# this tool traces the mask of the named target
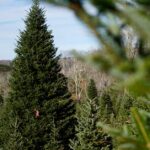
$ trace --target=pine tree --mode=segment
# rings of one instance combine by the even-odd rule
[[[97,89],[95,83],[96,82],[92,79],[91,78],[88,86],[87,89],[88,94],[88,98],[92,99],[90,100],[97,98],[98,96]]]
[[[76,133],[76,138],[73,142],[72,140],[70,145],[71,149],[76,150],[95,150],[93,146],[93,143],[95,139],[94,135],[95,135],[96,128],[93,126],[95,126],[94,123],[94,119],[91,115],[91,106],[89,102],[90,101],[84,100],[84,103],[82,100],[82,103],[78,105],[77,106],[77,118],[78,126],[77,124],[76,129],[77,135]]]
[[[104,91],[101,98],[101,109],[103,110],[100,110],[105,112],[106,113],[102,115],[105,115],[106,119],[107,117],[109,121],[110,118],[111,113],[112,114],[116,115],[114,113],[113,104],[110,96],[109,91]]]
[[[86,100],[90,103],[91,107],[91,112],[95,119],[95,124],[97,119],[98,119],[98,115],[99,105],[98,94],[95,82],[93,79],[90,79],[90,81],[87,88],[87,94],[88,100]]]
[[[100,150],[107,147],[110,149],[111,149],[112,142],[110,137],[103,132],[97,129],[96,125],[99,120],[101,116],[99,116],[100,107],[98,102],[97,91],[94,80],[90,80],[87,90],[88,92],[88,98],[82,101],[77,106],[77,112],[76,116],[78,124],[76,127],[76,132],[77,132],[75,140],[72,140],[70,145],[71,149],[76,150]]]
[[[91,105],[92,105],[90,101],[85,100],[82,103],[77,105],[77,116],[76,114],[78,125],[77,123],[76,130],[76,137],[73,141],[72,139],[71,142],[70,146],[72,150],[100,150],[103,148],[109,147],[107,148],[110,150],[112,149],[112,141],[111,137],[106,134],[101,130],[96,127],[96,124],[99,120],[98,121],[95,113],[95,117],[92,112],[92,109]],[[98,117],[98,114],[97,115]]]
[[[2,106],[4,101],[3,102],[3,98],[1,94],[0,95],[0,108]]]
[[[58,144],[59,142],[59,149],[61,146],[65,150],[69,149],[68,147],[69,139],[74,137],[74,125],[75,121],[74,117],[75,109],[74,104],[70,97],[67,86],[67,80],[65,76],[60,73],[61,69],[59,62],[60,56],[56,56],[57,48],[55,48],[53,37],[51,31],[48,31],[48,27],[45,21],[44,11],[39,6],[39,2],[36,0],[34,0],[34,3],[25,21],[25,30],[20,33],[20,37],[17,43],[16,53],[17,55],[12,65],[12,73],[10,81],[10,85],[11,89],[8,97],[4,112],[1,118],[1,122],[0,126],[2,130],[0,130],[0,135],[2,135],[3,141],[3,148],[6,149],[6,145],[11,149],[12,149],[10,145],[12,145],[16,142],[21,139],[21,143],[22,149],[27,150],[25,149],[31,150],[54,149],[50,146]],[[21,137],[15,140],[11,140],[13,135]],[[12,125],[17,119],[17,126]],[[57,130],[57,134],[53,136],[54,130]],[[15,149],[19,149],[21,148],[16,146]]]

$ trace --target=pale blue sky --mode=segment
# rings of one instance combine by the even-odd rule
[[[44,4],[40,5],[45,8],[46,12],[47,21],[47,25],[48,23],[50,31],[52,28],[56,47],[58,47],[59,54],[60,53],[67,52],[70,50],[75,49],[83,51],[88,51],[92,49],[96,49],[98,48],[98,44],[96,40],[90,31],[87,29],[85,27],[74,15],[71,11],[67,9],[49,5]],[[19,34],[19,30],[23,30],[24,28],[24,24],[23,20],[25,17],[31,5],[31,0],[0,0],[0,59],[13,59],[15,56],[14,50],[16,45],[16,41]]]

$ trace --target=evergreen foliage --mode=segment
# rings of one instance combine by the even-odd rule
[[[98,102],[92,86],[95,85],[91,82],[88,91],[88,98],[77,106],[77,118],[78,124],[76,127],[76,137],[74,141],[71,141],[71,149],[76,150],[88,150],[111,149],[112,141],[110,137],[105,134],[101,129],[102,127],[116,138],[118,142],[115,141],[120,150],[150,150],[150,129],[149,124],[150,112],[149,102],[145,103],[145,99],[150,99],[150,86],[149,82],[150,66],[150,58],[149,46],[145,44],[150,42],[150,35],[149,28],[150,24],[149,15],[150,0],[132,0],[128,1],[112,0],[107,0],[103,1],[97,0],[89,0],[97,10],[98,14],[92,16],[83,5],[86,1],[78,0],[48,0],[52,3],[65,6],[73,10],[78,18],[84,22],[93,32],[100,42],[103,47],[101,51],[89,57],[83,58],[84,60],[95,64],[98,68],[115,77],[120,87],[133,93],[140,101],[133,101],[133,98],[124,93],[120,94],[121,90],[116,94],[104,91],[100,98],[100,105]],[[55,57],[56,50],[53,46],[53,37],[44,29],[48,27],[42,23],[46,21],[41,19],[39,11],[33,9],[38,6],[38,1],[34,0],[34,6],[31,13],[26,22],[27,28],[21,35],[16,51],[18,55],[14,62],[11,83],[12,90],[9,96],[8,100],[0,121],[0,146],[7,150],[12,149],[50,149],[55,150],[64,148],[68,150],[68,137],[72,137],[70,130],[75,119],[71,117],[74,112],[74,107],[70,100],[68,102],[69,96],[66,86],[66,79],[60,73],[60,67],[58,64],[59,57]],[[137,54],[130,58],[128,56],[129,49],[122,43],[122,29],[127,26],[133,28],[136,35],[139,39],[138,44],[136,48]],[[95,128],[98,120],[103,121],[105,125],[101,124],[99,129]],[[130,107],[132,112],[133,124],[129,114]],[[135,108],[131,108],[133,106],[149,111],[147,112]],[[117,129],[110,128],[105,124],[110,124]],[[124,123],[125,125],[122,131],[120,129]],[[107,24],[102,20],[108,20]],[[41,115],[36,117],[37,112]],[[40,27],[38,22],[42,22]],[[132,47],[130,47],[132,52]]]
[[[101,112],[106,118],[107,119],[109,120],[110,119],[110,115],[112,114],[115,115],[112,101],[109,91],[105,90],[107,91],[103,91],[100,99]]]
[[[80,101],[82,102],[77,105],[77,113],[76,115],[78,124],[76,127],[76,137],[74,141],[71,141],[71,145],[70,147],[74,150],[101,150],[102,148],[106,148],[110,149],[112,148],[112,144],[111,137],[108,136],[108,135],[101,131],[99,130],[98,132],[96,125],[99,120],[101,117],[99,111],[100,113],[100,108],[97,95],[97,91],[94,80],[90,80],[90,82],[87,89],[88,93],[88,98],[84,100]]]
[[[34,3],[25,21],[26,26],[24,31],[20,32],[20,36],[18,41],[16,51],[15,49],[17,55],[12,65],[12,73],[10,83],[11,90],[7,99],[5,108],[3,113],[1,117],[0,129],[0,139],[1,145],[0,145],[3,149],[20,150],[20,149],[27,150],[31,150],[54,149],[59,142],[59,148],[66,150],[70,149],[68,147],[69,139],[74,137],[74,128],[75,120],[74,116],[75,110],[74,104],[70,98],[67,86],[67,79],[60,72],[61,68],[58,62],[60,57],[61,56],[56,56],[57,48],[55,48],[53,37],[51,31],[48,31],[48,27],[45,21],[44,11],[39,6],[39,2],[36,0],[34,0]],[[57,134],[54,132],[57,131]]]
[[[150,98],[150,76],[149,78],[150,70],[150,49],[149,45],[150,41],[150,34],[149,30],[150,24],[149,10],[150,6],[150,1],[148,0],[97,0],[87,0],[96,8],[98,13],[92,14],[84,8],[84,0],[80,7],[73,3],[72,2],[72,7],[66,3],[62,5],[72,9],[80,20],[88,26],[95,35],[99,41],[103,48],[100,48],[99,52],[82,59],[93,64],[100,69],[106,72],[106,73],[115,77],[119,87],[124,89],[128,91],[133,94],[137,97],[141,99],[143,98],[142,103],[147,99],[148,101]],[[146,119],[149,113],[143,112],[134,108],[131,109],[134,120],[134,125],[138,131],[135,136],[132,131],[129,135],[129,131],[125,125],[122,131],[110,129],[111,130],[107,130],[114,135],[119,142],[119,150],[150,150],[150,130],[148,127]],[[132,45],[134,42],[132,38],[128,39],[132,46],[128,47],[123,43],[122,38],[122,29],[125,29],[128,33],[128,27],[132,29],[134,33],[134,37],[138,37],[138,41],[136,47]],[[49,2],[54,3],[61,6],[63,2],[71,2],[70,0],[62,0],[61,2],[56,0],[49,0]],[[147,110],[149,109],[144,106],[149,106],[149,102],[145,102],[146,103],[142,107]],[[133,56],[129,58],[128,52]],[[102,127],[106,128],[106,124]],[[136,105],[139,107],[140,104]],[[121,107],[125,106],[123,104]],[[130,104],[126,107],[130,106]]]
[[[0,95],[0,108],[2,106],[4,101],[3,102],[3,98],[1,94]]]
[[[89,84],[87,88],[88,98],[92,100],[98,97],[98,95],[96,85],[94,80],[92,79],[91,78]]]
[[[81,104],[79,104],[77,110],[78,110],[77,119],[78,124],[76,127],[76,136],[75,140],[72,140],[70,146],[72,150],[101,150],[101,148],[106,147],[108,146],[110,150],[112,146],[112,142],[111,139],[108,135],[103,132],[99,130],[97,130],[96,125],[97,121],[96,114],[94,116],[92,113],[91,103],[90,102],[86,100]]]
[[[87,96],[91,104],[91,113],[93,113],[93,115],[98,115],[96,114],[99,108],[99,105],[98,94],[95,82],[93,79],[90,79],[90,81],[87,88]]]

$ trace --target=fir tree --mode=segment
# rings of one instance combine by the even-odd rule
[[[7,149],[13,149],[13,144],[17,142],[21,143],[22,148],[16,145],[15,149],[32,150],[53,149],[51,146],[59,143],[59,148],[69,149],[68,147],[69,139],[74,137],[74,124],[75,120],[74,118],[75,108],[73,103],[70,97],[67,86],[67,79],[60,73],[61,69],[59,62],[60,56],[56,56],[57,48],[55,48],[53,37],[51,31],[48,31],[48,27],[45,21],[44,11],[39,6],[39,2],[36,0],[34,0],[34,3],[25,21],[26,26],[24,31],[20,33],[20,37],[18,41],[16,51],[15,49],[17,55],[12,65],[12,73],[10,83],[11,90],[10,91],[5,108],[5,110],[1,118],[1,122],[0,127],[1,127],[0,134],[3,141],[2,148],[10,147]],[[15,121],[17,121],[17,125],[13,126]],[[55,130],[57,130],[57,134],[53,134]],[[20,138],[14,138],[19,136]],[[15,141],[11,139],[16,139]]]
[[[73,142],[72,140],[70,145],[71,149],[76,150],[95,150],[93,146],[93,142],[97,139],[94,139],[97,137],[94,137],[96,129],[94,124],[94,119],[91,115],[91,103],[90,105],[89,101],[86,100],[82,101],[82,103],[77,105],[77,118],[78,126],[77,124],[76,129],[77,135],[76,133],[76,138]]]
[[[102,114],[106,116],[105,117],[109,120],[110,119],[110,115],[112,114],[116,115],[114,113],[113,104],[110,96],[109,91],[104,91],[101,98],[101,108],[102,110],[100,111],[104,111],[102,112],[106,114]]]
[[[88,98],[92,99],[90,100],[97,98],[98,97],[97,90],[95,83],[96,82],[92,79],[91,78],[87,89],[88,94]]]
[[[95,82],[93,79],[90,79],[90,81],[87,88],[87,92],[88,100],[91,105],[91,112],[95,119],[96,119],[95,121],[95,123],[98,118],[97,114],[98,116],[99,105],[98,98],[98,94]]]
[[[87,90],[88,92],[88,97],[86,100],[80,101],[82,102],[77,105],[77,113],[76,115],[78,124],[76,127],[76,132],[77,132],[75,140],[72,140],[70,146],[73,150],[100,150],[103,148],[109,147],[107,148],[110,149],[111,149],[112,142],[110,137],[103,132],[97,129],[96,125],[100,118],[99,114],[100,108],[97,95],[97,91],[94,80],[90,80]]]
[[[90,100],[84,100],[82,103],[77,105],[77,116],[76,114],[77,119],[77,123],[78,123],[76,127],[76,137],[73,141],[72,139],[71,142],[70,146],[72,150],[100,150],[103,148],[109,147],[107,148],[110,150],[112,149],[112,141],[111,137],[110,137],[101,130],[96,127],[96,123],[99,121],[97,117],[99,113],[95,114],[92,113],[92,104]]]
[[[3,102],[3,98],[1,94],[0,95],[0,108],[2,106],[4,101]]]

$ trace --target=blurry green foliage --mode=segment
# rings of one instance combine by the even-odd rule
[[[98,126],[103,127],[104,130],[109,133],[116,138],[119,144],[118,149],[121,150],[150,150],[150,133],[149,135],[150,127],[149,121],[150,119],[150,113],[144,111],[140,111],[135,108],[132,108],[131,112],[133,117],[133,120],[134,124],[132,124],[133,128],[137,129],[136,130],[136,134],[133,134],[127,125],[123,127],[123,130],[113,129],[108,126],[107,127],[105,123],[105,125],[101,123],[98,124]]]
[[[77,3],[74,1],[68,0],[65,6],[73,10],[78,18],[86,24],[92,31],[98,39],[103,48],[100,51],[84,58],[79,56],[83,60],[95,66],[99,69],[104,71],[113,76],[117,79],[119,87],[127,90],[131,93],[138,98],[142,96],[148,100],[150,99],[150,49],[150,29],[149,31],[150,23],[150,15],[149,11],[150,5],[150,1],[148,0],[112,0],[89,0],[89,2],[97,8],[97,15],[90,15],[88,11],[84,7],[84,3]],[[150,150],[150,134],[149,121],[147,122],[149,119],[149,113],[132,108],[132,116],[134,120],[134,124],[137,130],[137,136],[130,134],[129,135],[129,131],[125,126],[123,131],[116,130],[113,134],[119,142],[119,149],[124,150]],[[123,42],[126,35],[122,35],[123,28],[128,32],[128,28],[132,28],[134,33],[138,40],[137,45],[128,49],[127,45]],[[130,53],[135,47],[136,53],[133,57],[129,57],[128,53]],[[104,16],[107,20],[105,23],[103,20]],[[111,128],[109,131],[110,132],[114,131]],[[130,40],[131,44],[133,42],[131,38]],[[58,0],[56,4],[60,4]],[[91,21],[92,19],[97,21]],[[102,126],[105,128],[107,126]]]
[[[114,0],[104,0],[100,1],[96,0],[91,0],[91,1],[99,10],[100,11],[105,11],[107,7],[108,8],[111,10],[115,10]]]
[[[100,69],[105,71],[110,74],[122,80],[122,86],[125,86],[128,90],[133,92],[136,95],[147,95],[147,93],[150,93],[150,82],[149,84],[150,76],[149,78],[150,70],[150,50],[149,52],[150,32],[149,33],[150,22],[149,15],[147,9],[150,5],[150,1],[146,0],[127,1],[121,0],[90,0],[88,2],[95,6],[99,13],[96,15],[90,15],[84,7],[84,1],[68,0],[60,1],[54,0],[49,2],[51,2],[61,6],[62,2],[65,5],[62,5],[74,11],[76,16],[88,26],[93,32],[100,42],[102,46],[102,50],[95,54],[91,55],[86,58],[86,61],[90,61],[92,63]],[[128,26],[133,28],[136,36],[140,39],[138,42],[139,47],[136,47],[138,55],[134,59],[129,59],[127,55],[127,48],[125,44],[123,44],[122,38],[123,38],[121,34],[123,26]],[[103,16],[108,20],[105,24],[103,20]],[[91,21],[91,19],[94,20],[96,21]],[[144,7],[146,3],[146,8]]]

